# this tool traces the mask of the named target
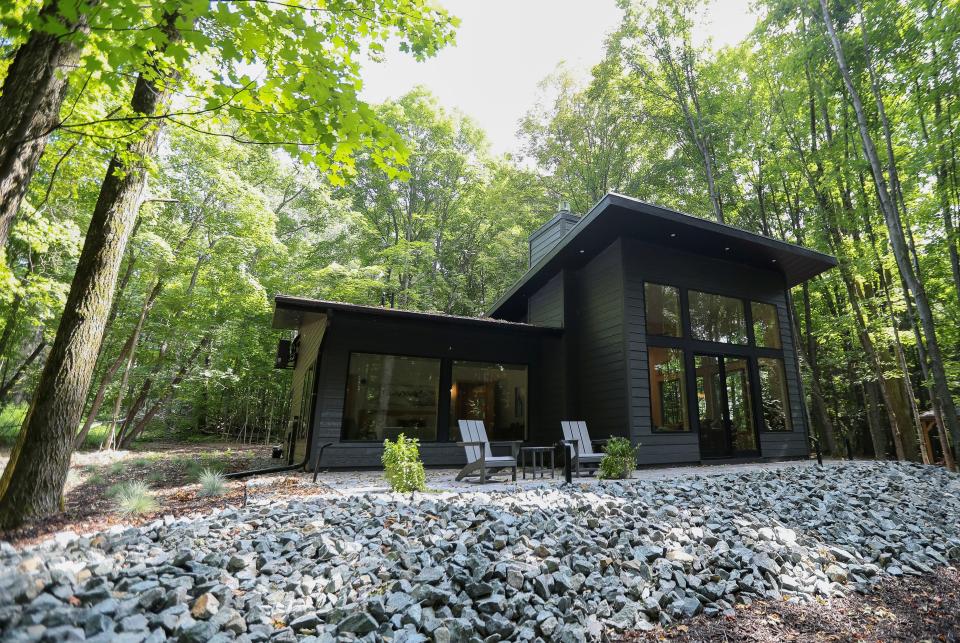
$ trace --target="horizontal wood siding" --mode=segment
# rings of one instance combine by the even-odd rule
[[[333,443],[324,452],[320,468],[377,468],[381,466],[382,445],[378,443],[342,442],[341,437],[348,364],[350,352],[397,354],[487,362],[528,364],[528,431],[530,441],[538,441],[537,431],[544,425],[539,416],[542,392],[537,386],[542,379],[539,365],[542,338],[537,332],[468,327],[440,322],[335,314],[331,319],[324,342],[318,377],[318,404],[315,412],[316,424],[313,443],[314,455],[323,443]],[[422,442],[420,451],[426,466],[461,466],[465,461],[464,449],[452,443]]]
[[[529,242],[529,265],[533,266],[555,246],[579,221],[579,217],[570,213],[558,213],[542,227],[531,235]]]
[[[291,393],[290,420],[299,416],[303,396],[309,397],[313,391],[304,391],[304,377],[307,371],[317,360],[319,347],[323,339],[326,326],[326,315],[320,314],[306,314],[299,331],[300,340],[297,358],[291,380]],[[306,454],[306,431],[303,439],[295,442],[292,462],[301,462]],[[292,423],[287,428],[292,431]]]
[[[529,443],[540,445],[554,444],[562,438],[560,422],[569,418],[568,398],[569,394],[567,386],[568,340],[564,337],[547,337],[542,340],[539,360],[530,369],[532,402],[536,407],[537,424]]]
[[[530,324],[561,328],[564,324],[564,274],[562,270],[529,298],[527,320]]]
[[[806,432],[803,408],[783,278],[778,272],[761,270],[731,261],[724,261],[668,249],[634,239],[624,239],[625,350],[627,359],[630,435],[634,441],[641,444],[639,462],[643,464],[664,464],[696,461],[700,459],[698,437],[695,429],[688,433],[656,433],[652,431],[648,369],[644,291],[644,281],[697,289],[747,299],[774,303],[778,310],[790,407],[794,431],[787,433],[760,433],[761,457],[786,457],[806,454]]]
[[[624,352],[624,298],[621,244],[618,240],[602,251],[578,272],[575,286],[576,298],[568,308],[577,319],[573,330],[576,346],[575,354],[568,362],[578,402],[577,417],[566,418],[586,420],[591,437],[628,436],[626,364]]]

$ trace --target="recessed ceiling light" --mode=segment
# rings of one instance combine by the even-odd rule
[[[585,251],[582,249],[580,249],[579,252],[580,254],[584,254]]]
[[[673,238],[674,238],[678,235],[675,233],[670,233],[670,237]]]
[[[727,246],[725,248],[724,246],[724,251],[729,251],[731,247]]]
[[[776,263],[777,261],[777,259],[773,259],[772,258],[771,263]]]

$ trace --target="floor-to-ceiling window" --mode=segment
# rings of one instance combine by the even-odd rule
[[[437,440],[439,388],[441,359],[365,353],[352,353],[349,362],[343,423],[343,440],[379,441],[396,438],[400,434],[426,441]]]
[[[662,347],[648,347],[648,358],[651,395],[650,402],[654,431],[662,431],[681,432],[690,430],[687,405],[684,355],[682,350]]]
[[[462,419],[484,421],[489,440],[525,440],[527,433],[527,380],[528,374],[526,365],[461,361],[454,360],[452,364],[450,398],[450,435],[453,440],[460,440],[458,421]]]
[[[779,358],[759,357],[758,365],[763,418],[766,429],[770,431],[792,431],[792,423],[789,411],[788,398],[788,390],[783,360]]]

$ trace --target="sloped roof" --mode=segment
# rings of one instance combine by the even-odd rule
[[[331,301],[278,294],[274,298],[275,306],[272,327],[276,329],[294,329],[299,327],[304,313],[323,314],[329,312],[380,316],[398,319],[406,319],[482,326],[488,328],[499,328],[508,330],[557,332],[557,329],[485,317],[475,317],[455,315],[436,312],[423,312]]]
[[[598,202],[566,235],[495,302],[488,313],[490,317],[522,317],[526,307],[526,299],[563,268],[579,266],[621,235],[689,252],[782,273],[787,288],[795,286],[837,265],[837,260],[832,256],[797,245],[747,231],[736,227],[697,217],[614,193],[609,193]]]

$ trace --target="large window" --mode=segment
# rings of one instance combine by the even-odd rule
[[[755,343],[759,347],[779,349],[781,345],[779,322],[776,305],[756,302],[751,302],[751,310],[753,322],[754,336]]]
[[[462,419],[483,420],[489,440],[525,440],[527,427],[527,369],[525,365],[455,361],[452,365],[452,379],[450,395],[450,435],[452,440],[461,440],[458,421]]]
[[[707,341],[737,344],[747,344],[746,325],[743,302],[738,299],[698,291],[690,289],[689,294],[691,333],[695,339]]]
[[[654,429],[660,431],[690,431],[690,426],[687,410],[683,350],[658,347],[649,347],[648,352],[650,388],[651,392],[651,410]]]
[[[440,371],[440,359],[361,353],[352,353],[349,365],[343,426],[344,440],[380,441],[394,439],[401,433],[425,441],[436,440]]]
[[[759,357],[758,362],[763,418],[767,431],[792,431],[792,426],[788,402],[788,391],[783,360],[775,358]]]
[[[647,333],[651,335],[677,337],[682,337],[682,325],[679,288],[651,283],[645,283],[645,304]]]

